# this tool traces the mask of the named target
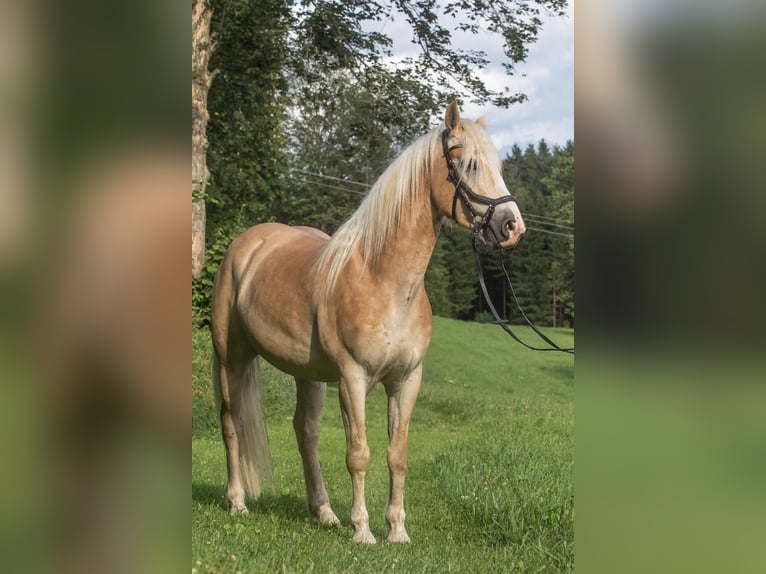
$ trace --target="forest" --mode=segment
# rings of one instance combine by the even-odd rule
[[[452,16],[463,33],[494,32],[504,39],[507,75],[512,78],[542,26],[541,13],[560,14],[566,3],[560,0],[436,4],[427,0],[412,2],[321,2],[295,4],[280,0],[195,0],[208,5],[210,44],[206,163],[209,175],[192,198],[205,206],[205,260],[193,282],[193,322],[207,324],[213,275],[231,240],[249,226],[268,221],[314,226],[330,234],[356,209],[367,190],[397,154],[420,135],[439,123],[449,99],[501,106],[524,105],[526,95],[494,92],[485,86],[476,71],[486,64],[481,52],[449,48],[453,27],[441,24]],[[542,139],[534,145],[514,146],[503,159],[505,183],[517,199],[528,229],[520,244],[504,253],[519,302],[529,318],[541,325],[574,327],[574,142],[552,146]],[[446,223],[426,275],[426,287],[435,315],[465,320],[492,321],[480,294],[469,232]],[[499,312],[513,323],[521,321],[495,250],[482,249],[488,289]],[[396,13],[405,16],[421,54],[389,66],[392,41],[374,25]]]

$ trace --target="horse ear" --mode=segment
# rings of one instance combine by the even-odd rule
[[[476,121],[477,124],[483,128],[486,128],[486,117],[484,116],[480,116]]]
[[[448,131],[452,131],[459,125],[460,121],[460,110],[457,101],[453,100],[448,106],[445,115],[445,124]]]

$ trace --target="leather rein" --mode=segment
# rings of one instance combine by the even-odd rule
[[[451,156],[453,150],[461,148],[462,144],[448,145],[449,132],[445,129],[442,133],[443,150],[448,169],[448,179],[456,186],[452,204],[452,219],[456,222],[456,210],[458,199],[462,201],[472,215],[472,245],[478,277],[483,296],[494,318],[494,324],[498,325],[516,341],[528,349],[539,351],[557,351],[574,354],[574,348],[563,348],[559,346],[537,328],[527,316],[521,307],[512,284],[511,278],[506,266],[502,248],[499,252],[501,264],[516,306],[525,322],[549,347],[536,347],[528,344],[519,338],[509,327],[509,321],[501,318],[489,295],[484,275],[484,270],[479,252],[479,237],[481,232],[487,228],[497,205],[511,201],[517,201],[512,194],[492,199],[474,192],[466,182],[462,179],[455,163]],[[482,213],[475,208],[473,203],[486,205],[487,209]],[[490,227],[490,232],[494,233]]]

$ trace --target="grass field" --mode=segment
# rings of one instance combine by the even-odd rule
[[[291,423],[294,400],[294,381],[264,363],[268,424],[278,491],[248,503],[250,515],[229,517],[224,499],[226,477],[225,458],[214,411],[210,374],[211,349],[207,330],[194,332],[192,475],[192,568],[196,573],[302,572],[568,572],[573,570],[574,464],[573,357],[559,353],[536,353],[522,348],[494,326],[435,318],[432,343],[425,361],[424,380],[410,428],[410,459],[405,497],[410,545],[385,544],[386,527],[384,512],[388,494],[386,407],[385,391],[378,385],[367,399],[367,427],[372,459],[366,482],[370,526],[379,543],[372,547],[352,544],[350,523],[351,485],[344,458],[345,441],[336,388],[330,387],[323,415],[319,452],[330,499],[342,527],[323,527],[311,522],[306,507],[301,464]],[[565,330],[545,330],[560,344],[573,346],[573,332]]]

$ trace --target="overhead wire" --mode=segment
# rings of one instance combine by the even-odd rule
[[[315,178],[336,181],[348,184],[364,187],[365,191],[357,190],[330,184],[323,181],[317,181],[299,177],[292,175],[291,178],[295,181],[311,185],[320,185],[327,188],[356,194],[364,196],[372,186],[363,183],[345,179],[294,168],[290,172],[302,174]],[[528,213],[524,212],[523,218],[539,225],[574,230],[571,222],[563,219]],[[535,227],[527,226],[527,229],[559,236],[573,238],[574,234],[564,233]]]
[[[370,185],[359,182],[354,181],[336,177],[330,176],[304,170],[293,168],[291,171],[311,176],[327,179],[333,180],[364,187],[368,189],[372,186]]]
[[[559,236],[571,238],[574,238],[574,234],[571,234],[556,232],[529,226],[526,226],[526,229]]]
[[[561,228],[572,230],[574,229],[572,225],[566,225],[548,222],[539,219],[535,216],[528,213],[523,213],[523,218],[530,221],[534,222],[538,224],[544,225]]]

